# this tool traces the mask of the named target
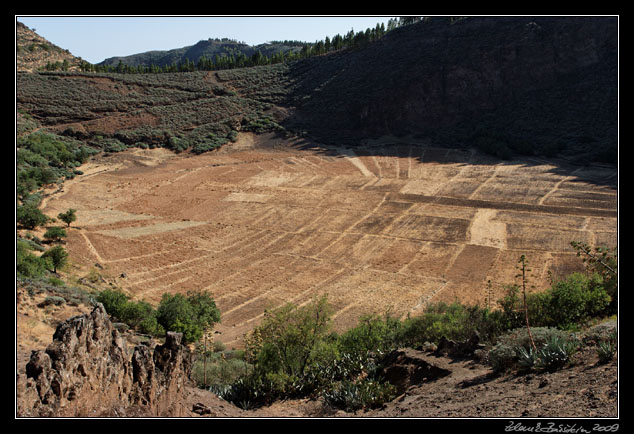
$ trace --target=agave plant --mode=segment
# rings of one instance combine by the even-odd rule
[[[542,348],[537,351],[537,364],[540,368],[551,371],[560,369],[567,364],[572,355],[578,348],[578,342],[567,340],[558,336],[552,336]]]
[[[517,362],[520,367],[528,370],[532,368],[536,365],[538,353],[531,347],[527,349],[521,345],[516,351]]]
[[[612,360],[617,349],[617,334],[616,330],[613,330],[608,337],[608,339],[602,341],[598,344],[597,351],[600,363],[606,363]]]

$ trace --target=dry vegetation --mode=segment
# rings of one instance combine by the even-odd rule
[[[163,293],[209,289],[223,314],[217,338],[230,346],[238,346],[243,333],[259,323],[265,309],[291,302],[302,305],[316,295],[327,294],[336,311],[333,318],[339,331],[354,325],[362,314],[392,312],[398,316],[420,313],[428,302],[457,300],[467,304],[486,303],[486,281],[493,281],[493,301],[502,296],[502,284],[513,283],[517,258],[525,253],[533,264],[532,283],[541,290],[549,286],[549,280],[584,268],[569,244],[574,239],[594,245],[616,245],[616,189],[596,184],[613,173],[598,166],[563,169],[547,162],[527,159],[500,163],[472,151],[437,149],[417,142],[401,143],[398,154],[378,146],[369,156],[347,150],[311,149],[307,142],[244,134],[232,145],[205,155],[172,154],[164,150],[137,150],[101,157],[105,170],[79,176],[65,185],[63,192],[48,199],[42,210],[51,216],[70,208],[77,209],[78,221],[70,228],[66,246],[73,262],[88,270],[96,264],[132,297],[157,303]]]

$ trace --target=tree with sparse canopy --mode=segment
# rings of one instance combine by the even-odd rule
[[[56,246],[46,251],[41,257],[47,260],[50,260],[50,263],[53,267],[53,272],[57,274],[57,269],[63,267],[67,262],[68,258],[68,254],[64,248],[60,246]]]
[[[67,224],[68,228],[69,227],[71,226],[69,225],[77,219],[76,214],[76,210],[71,208],[72,209],[68,209],[65,213],[60,213],[58,214],[58,218]]]

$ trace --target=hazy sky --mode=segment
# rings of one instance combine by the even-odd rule
[[[109,57],[130,55],[151,50],[167,50],[193,45],[201,40],[226,37],[254,45],[273,40],[296,40],[312,42],[339,34],[343,35],[352,29],[356,32],[387,22],[391,17],[371,16],[289,16],[259,17],[181,16],[16,16],[17,20],[23,23],[54,44],[91,63],[98,63]]]

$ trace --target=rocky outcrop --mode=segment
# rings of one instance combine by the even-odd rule
[[[398,396],[403,393],[410,387],[417,385],[449,375],[452,371],[446,367],[439,364],[436,358],[431,357],[420,351],[408,348],[393,351],[385,360],[385,367],[382,373],[384,379],[396,387]]]
[[[143,345],[136,346],[130,357],[125,341],[122,336],[113,326],[103,306],[98,304],[90,314],[73,317],[59,325],[54,334],[52,343],[44,350],[33,351],[25,373],[17,375],[17,416],[22,417],[52,417],[174,415],[178,413],[177,403],[187,384],[191,367],[190,351],[181,344],[182,334],[168,332],[165,344],[151,347]]]
[[[435,352],[438,354],[447,355],[451,357],[462,358],[473,357],[476,351],[484,349],[484,345],[480,343],[480,338],[478,333],[475,330],[468,339],[463,342],[457,342],[448,339],[444,336],[440,339]]]

